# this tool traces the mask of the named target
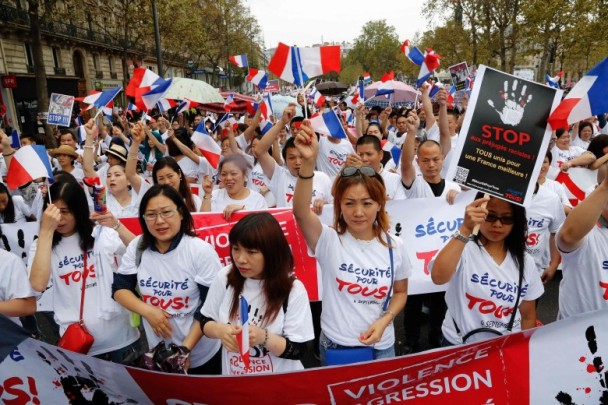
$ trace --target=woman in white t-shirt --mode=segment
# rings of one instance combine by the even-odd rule
[[[571,145],[571,139],[569,133],[563,128],[561,128],[556,131],[557,140],[556,138],[555,145],[551,150],[553,157],[552,162],[552,166],[559,168],[564,164],[572,160],[581,155],[586,151],[580,147]]]
[[[257,192],[247,188],[248,171],[252,168],[241,154],[234,154],[220,161],[218,168],[220,183],[221,188],[213,190],[213,183],[210,177],[206,176],[203,182],[204,197],[201,211],[206,212],[223,212],[225,218],[229,220],[232,214],[237,211],[246,210],[246,211],[267,209],[266,201],[262,195]]]
[[[323,310],[321,316],[320,357],[322,366],[326,364],[326,350],[350,347],[373,347],[373,359],[395,357],[393,319],[404,307],[407,297],[407,279],[411,274],[411,268],[406,249],[401,239],[388,235],[389,219],[385,210],[386,192],[382,178],[369,166],[358,167],[350,166],[343,168],[335,180],[332,191],[334,198],[334,228],[323,225],[319,219],[310,209],[315,162],[318,154],[318,142],[309,122],[305,120],[296,137],[295,144],[302,159],[294,194],[293,212],[305,238],[308,247],[317,259],[322,273],[323,289]]]
[[[448,309],[446,313],[442,328],[444,346],[466,343],[493,337],[497,335],[536,327],[536,309],[535,300],[541,296],[544,289],[533,258],[526,252],[527,221],[525,208],[494,197],[490,198],[478,192],[477,199],[467,206],[463,223],[429,266],[434,284],[448,284],[445,298]],[[479,224],[479,233],[473,236],[473,231]]]
[[[223,347],[222,373],[226,375],[254,374],[293,371],[304,369],[301,360],[307,353],[314,337],[311,313],[307,294],[303,284],[292,276],[294,261],[289,245],[277,220],[268,212],[248,214],[231,229],[229,236],[232,264],[221,270],[211,287],[205,303],[202,308],[201,327],[207,337],[221,340]],[[247,302],[249,324],[249,367],[239,353],[236,336],[241,330],[241,321],[239,312],[240,296]]]
[[[189,351],[188,374],[219,374],[221,355],[219,342],[203,337],[197,314],[205,301],[209,287],[220,269],[219,259],[214,249],[195,234],[193,219],[183,200],[174,188],[168,185],[155,185],[146,192],[141,201],[139,220],[143,235],[135,238],[129,245],[114,279],[112,288],[115,300],[130,311],[140,314],[143,318],[149,347],[153,348],[161,341],[184,346]],[[141,300],[136,293],[138,287]]]
[[[5,223],[24,222],[27,220],[31,220],[35,219],[30,209],[21,196],[12,196],[4,183],[0,183],[0,223]]]
[[[189,212],[199,212],[202,202],[199,196],[193,194],[189,186],[184,173],[177,162],[173,157],[168,156],[158,159],[154,165],[152,172],[152,179],[155,184],[166,184],[171,186],[180,194],[184,201]],[[143,126],[139,121],[131,132],[132,139],[125,171],[130,184],[138,195],[143,195],[151,186],[147,181],[137,174],[137,170],[139,146],[146,138]]]
[[[85,283],[83,315],[84,324],[95,340],[87,355],[105,359],[124,364],[128,364],[137,358],[141,349],[138,330],[130,325],[130,314],[112,300],[109,289],[104,289],[103,285],[110,286],[116,261],[125,252],[125,243],[132,234],[118,223],[113,229],[103,226],[94,233],[94,225],[90,218],[89,210],[84,190],[75,180],[62,180],[53,184],[49,190],[52,203],[47,206],[43,214],[38,238],[31,246],[28,265],[30,282],[34,290],[43,293],[52,279],[52,300],[55,319],[60,328],[60,335],[64,334],[68,326],[79,321],[82,289]]]

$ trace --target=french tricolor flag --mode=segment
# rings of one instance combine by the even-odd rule
[[[257,86],[262,90],[266,88],[267,84],[268,75],[265,71],[252,68],[249,69],[249,73],[247,76],[247,80]]]
[[[164,80],[162,78],[160,84],[156,85],[150,90],[143,94],[141,94],[142,88],[138,89],[138,93],[140,93],[141,101],[144,107],[137,105],[143,110],[151,110],[164,96],[169,89],[172,83],[172,79]]]
[[[369,72],[365,72],[363,75],[363,82],[366,83],[371,83],[371,80],[372,82],[371,76]]]
[[[230,111],[233,108],[237,107],[237,105],[235,101],[234,100],[234,93],[230,93],[228,97],[226,99],[224,103],[224,108],[226,111]]]
[[[402,50],[406,57],[413,63],[419,66],[421,66],[424,62],[424,54],[416,47],[415,46],[410,49],[409,47],[409,42],[407,39],[408,46],[404,49],[402,45]]]
[[[131,79],[125,91],[125,95],[132,97],[137,97],[136,89],[141,88],[146,88],[148,89],[142,92],[145,93],[151,89],[153,85],[159,85],[163,79],[152,71],[146,68],[135,68]]]
[[[386,73],[382,76],[381,81],[382,82],[378,87],[377,92],[376,90],[375,96],[385,95],[389,95],[393,93],[394,93],[394,86],[393,82],[394,78],[394,72],[392,71],[388,73]]]
[[[431,49],[427,49],[424,55],[424,61],[421,65],[421,67],[417,81],[417,86],[420,87],[432,74],[440,65],[439,59],[441,59],[440,55]]]
[[[289,46],[280,42],[268,66],[268,70],[285,81],[301,86],[311,78],[325,74],[331,71],[340,72],[341,53],[340,46],[303,47]]]
[[[259,104],[258,108],[261,108],[261,116],[264,120],[268,120],[271,114],[272,116],[273,112],[273,109],[271,101],[270,94],[266,93],[263,97],[263,101]]]
[[[7,185],[9,189],[13,190],[40,177],[45,177],[52,181],[53,177],[51,166],[46,149],[44,145],[27,145],[17,150],[14,154],[7,172]]]
[[[248,61],[246,53],[241,55],[238,55],[230,56],[229,59],[234,65],[240,68],[248,67]]]
[[[556,76],[550,78],[549,74],[545,74],[546,84],[549,86],[555,88],[559,88],[559,81],[565,72],[563,71],[559,71]]]
[[[310,120],[311,125],[313,130],[318,133],[330,136],[334,138],[342,139],[347,137],[346,133],[339,119],[334,110],[330,110],[321,114],[313,115]]]
[[[17,149],[21,147],[21,144],[19,134],[17,130],[15,128],[11,133],[10,138],[11,136],[11,146],[13,149]]]
[[[211,165],[213,168],[217,169],[221,155],[221,148],[210,135],[207,131],[204,121],[201,121],[192,135],[191,139],[196,146]]]
[[[395,145],[387,140],[383,140],[385,141],[382,141],[382,150],[390,152],[392,158],[396,166],[399,164],[401,153],[401,149],[396,145]]]
[[[239,315],[241,322],[242,327],[241,331],[237,336],[237,341],[239,348],[240,354],[246,369],[248,369],[250,364],[250,360],[249,331],[249,306],[247,301],[244,296],[239,296]]]
[[[167,112],[170,109],[176,106],[177,104],[175,100],[164,98],[160,98],[157,104],[158,107],[160,112],[163,113]]]
[[[183,100],[175,110],[174,119],[179,115],[179,114],[189,110],[200,105],[199,103],[192,101],[188,99]]]
[[[553,130],[566,127],[571,124],[596,115],[608,112],[608,97],[605,96],[608,89],[608,57],[590,70],[571,90],[547,119]]]
[[[321,108],[325,105],[326,99],[319,91],[315,88],[311,94],[310,95],[310,96],[313,100],[314,104],[317,108]]]

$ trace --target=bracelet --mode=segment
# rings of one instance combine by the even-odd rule
[[[395,314],[390,310],[388,310],[383,313],[383,316],[387,314],[389,314],[391,317],[391,324],[395,319]]]
[[[314,172],[309,176],[302,176],[299,171],[298,173],[298,177],[301,179],[305,180],[312,179],[314,176]]]
[[[8,153],[3,153],[4,158],[5,157],[8,157],[13,155],[17,152],[14,150],[12,152]]]
[[[82,147],[84,148],[82,149],[90,149],[94,150],[95,148],[95,146],[91,145],[86,145]]]
[[[267,348],[267,346],[269,339],[269,335],[268,330],[266,327],[264,330],[265,334],[265,338],[263,343],[262,346]]]
[[[203,198],[203,200],[210,199],[213,197],[210,195],[204,195]]]
[[[115,231],[120,227],[121,223],[118,219],[116,225],[111,228]]]

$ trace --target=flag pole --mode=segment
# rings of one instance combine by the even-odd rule
[[[300,84],[301,93],[303,97],[304,102],[303,111],[304,109],[303,114],[305,119],[308,119],[307,103],[306,96],[306,90],[304,86],[302,67],[299,50],[298,48],[294,46],[294,51],[296,54],[296,64],[297,66]]]
[[[45,181],[47,190],[47,196],[49,204],[52,204],[50,193],[50,185],[48,177],[47,177]]]

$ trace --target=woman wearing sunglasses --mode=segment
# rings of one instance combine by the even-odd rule
[[[485,196],[478,192],[476,200],[467,206],[463,223],[429,266],[434,284],[448,284],[445,297],[447,310],[442,329],[444,346],[466,343],[486,339],[514,331],[536,327],[536,313],[535,300],[543,294],[544,289],[533,258],[526,252],[527,220],[525,208],[494,197]],[[472,235],[476,225],[480,226],[478,234]]]
[[[188,374],[219,374],[221,370],[220,342],[203,337],[198,319],[198,312],[205,300],[209,287],[220,269],[220,263],[217,254],[211,246],[195,235],[192,217],[181,195],[171,185],[154,185],[144,195],[140,205],[139,218],[142,234],[130,243],[114,278],[112,289],[115,300],[130,311],[140,314],[144,319],[144,325],[149,347],[153,348],[161,341],[184,346],[190,350]],[[139,288],[139,298],[135,287]]]
[[[320,265],[323,279],[323,311],[321,317],[320,357],[321,363],[326,365],[326,350],[354,347],[372,347],[373,359],[394,357],[394,328],[392,323],[395,317],[404,307],[407,297],[407,279],[412,272],[406,249],[401,239],[388,235],[389,219],[385,209],[386,193],[382,177],[371,167],[345,167],[336,178],[332,190],[334,197],[334,226],[330,227],[322,224],[318,218],[310,209],[315,162],[318,154],[318,142],[308,121],[304,122],[295,140],[295,145],[302,157],[302,162],[295,189],[293,212],[309,247]]]

